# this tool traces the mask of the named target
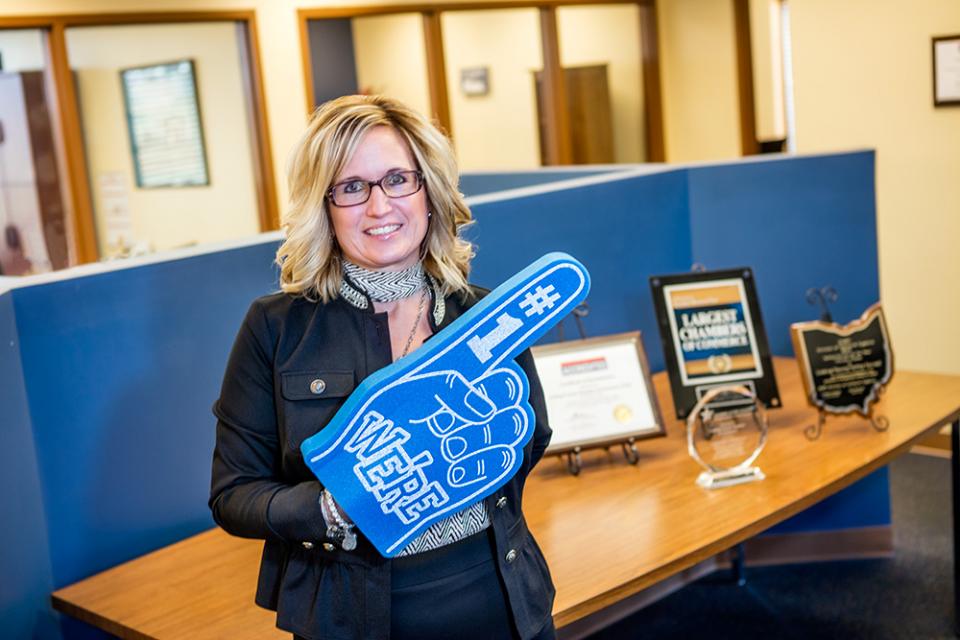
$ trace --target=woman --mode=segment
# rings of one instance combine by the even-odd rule
[[[214,413],[218,419],[210,505],[217,523],[233,535],[265,539],[256,603],[277,611],[277,626],[305,638],[525,639],[554,637],[551,613],[554,590],[543,556],[527,529],[520,507],[525,478],[550,441],[541,389],[529,351],[517,359],[531,382],[530,402],[537,417],[534,437],[524,450],[524,462],[515,477],[488,498],[433,525],[390,561],[378,553],[306,467],[299,450],[301,442],[325,426],[361,379],[409,353],[475,303],[482,292],[466,283],[473,247],[459,236],[472,217],[457,189],[458,173],[450,142],[421,116],[395,101],[383,97],[349,96],[327,103],[317,111],[292,156],[289,173],[292,208],[285,222],[286,239],[278,251],[282,292],[254,301],[236,338]]]

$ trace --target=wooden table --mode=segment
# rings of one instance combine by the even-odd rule
[[[803,398],[798,369],[793,359],[776,359],[775,366],[784,408],[769,411],[770,433],[767,445],[757,462],[768,478],[761,482],[709,491],[694,485],[700,469],[686,454],[682,423],[675,421],[665,375],[654,376],[668,436],[639,443],[640,464],[630,467],[621,456],[598,451],[585,456],[581,475],[571,477],[558,459],[545,459],[528,481],[525,497],[526,517],[548,560],[558,591],[553,615],[558,627],[585,632],[586,623],[661,582],[678,577],[741,542],[851,484],[908,450],[917,440],[960,417],[960,377],[898,371],[876,410],[890,419],[890,430],[878,434],[862,417],[829,417],[819,440],[810,442],[802,432],[817,416]],[[52,595],[54,608],[124,638],[289,638],[274,627],[274,614],[252,604],[262,542],[233,538],[218,529],[213,529],[59,590]]]

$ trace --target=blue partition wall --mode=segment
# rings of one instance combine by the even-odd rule
[[[52,582],[46,524],[25,385],[21,369],[20,345],[17,333],[12,293],[0,294],[0,412],[0,506],[0,583],[0,628],[4,637],[28,638],[44,629],[50,634],[53,630],[53,619],[46,600],[52,588]]]
[[[460,184],[460,189],[467,197],[526,187],[535,186],[578,178],[604,174],[622,170],[622,168],[607,168],[585,167],[581,169],[536,170],[509,172],[493,172],[471,173],[467,172],[461,175]]]
[[[275,236],[253,245],[14,289],[0,296],[0,401],[3,411],[0,471],[9,489],[0,500],[5,525],[0,531],[0,627],[6,637],[86,637],[80,625],[58,626],[48,603],[49,591],[206,528],[212,524],[206,505],[214,433],[211,409],[233,337],[251,299],[276,289]],[[717,267],[748,264],[756,270],[764,315],[775,353],[791,354],[785,326],[792,320],[816,315],[802,300],[806,286],[830,283],[842,293],[837,319],[847,319],[877,299],[872,153],[664,170],[646,175],[611,173],[585,184],[499,200],[491,194],[473,206],[478,222],[469,232],[479,248],[472,280],[492,287],[547,251],[564,250],[582,260],[594,276],[587,330],[593,335],[640,329],[654,370],[663,367],[647,279],[651,274],[686,271],[694,261]],[[886,480],[883,471],[784,525],[785,530],[866,526],[890,522]]]
[[[834,310],[836,320],[847,322],[879,299],[874,190],[874,156],[871,151],[815,157],[789,158],[680,169],[635,177],[610,176],[613,181],[475,205],[477,224],[470,234],[479,248],[472,280],[490,287],[549,250],[565,250],[581,260],[591,272],[590,316],[584,321],[589,336],[640,329],[652,370],[662,370],[664,363],[648,282],[649,275],[688,271],[694,262],[716,269],[750,265],[753,269],[771,349],[777,355],[792,356],[789,323],[818,317],[819,310],[808,305],[804,294],[809,287],[830,284],[842,295]],[[779,533],[884,525],[890,522],[887,469],[883,468],[846,490],[770,530]]]
[[[210,411],[232,340],[250,300],[277,288],[271,261],[275,245],[263,245],[13,290],[23,361],[23,378],[27,387],[49,531],[57,533],[50,551],[53,581],[59,587],[116,564],[118,558],[130,558],[213,526],[206,504],[214,436]]]
[[[817,317],[819,311],[806,303],[804,293],[811,286],[833,285],[842,295],[835,309],[838,321],[854,317],[879,298],[874,195],[874,165],[872,152],[855,153],[669,170],[656,174],[631,177],[610,176],[612,181],[476,205],[473,209],[479,223],[469,233],[479,248],[472,279],[490,287],[548,250],[564,250],[579,258],[593,274],[588,331],[593,335],[641,329],[653,370],[663,369],[663,360],[647,279],[652,275],[688,271],[694,262],[715,269],[742,266],[753,267],[772,350],[779,355],[792,355],[788,329],[791,321]]]
[[[880,299],[875,209],[874,158],[872,153],[856,153],[706,167],[688,171],[692,250],[694,261],[713,269],[743,266],[753,266],[766,327],[774,354],[793,355],[789,335],[789,323],[819,317],[819,309],[810,306],[805,299],[807,288],[832,285],[841,295],[832,307],[836,321],[844,323],[860,315],[867,307]]]

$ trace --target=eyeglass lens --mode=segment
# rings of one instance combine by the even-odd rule
[[[411,195],[420,190],[422,183],[421,175],[418,171],[412,170],[410,171],[397,171],[386,174],[380,180],[373,182],[358,179],[339,183],[333,186],[330,191],[331,199],[336,206],[351,206],[364,203],[370,198],[374,184],[379,186],[388,197],[397,198]]]

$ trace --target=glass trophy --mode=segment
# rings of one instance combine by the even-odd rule
[[[697,402],[687,419],[687,442],[689,454],[704,470],[697,479],[697,485],[711,489],[765,479],[763,472],[753,464],[761,452],[767,440],[768,427],[766,414],[762,403],[748,387],[740,385],[725,385],[709,389]]]

